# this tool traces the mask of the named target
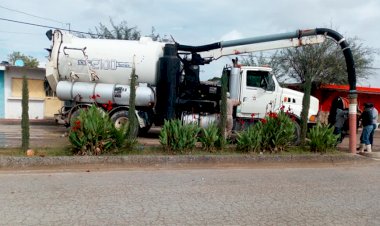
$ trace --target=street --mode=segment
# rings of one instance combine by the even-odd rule
[[[344,166],[312,166],[301,168],[297,167],[252,169],[246,168],[205,169],[146,169],[101,171],[95,170],[47,171],[30,171],[0,172],[0,225],[205,225],[356,225],[380,225],[380,181],[380,164],[376,162],[370,165]]]

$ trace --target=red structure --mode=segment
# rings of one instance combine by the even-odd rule
[[[342,85],[322,84],[321,86],[313,91],[312,95],[319,99],[320,103],[320,112],[325,112],[325,113],[329,112],[331,107],[332,101],[338,97],[341,97],[344,101],[345,108],[348,108],[349,103],[348,98],[349,85]],[[380,88],[358,87],[357,88],[358,98],[357,98],[359,110],[362,110],[364,103],[369,102],[373,103],[376,108],[380,110]]]

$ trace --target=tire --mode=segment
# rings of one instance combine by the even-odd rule
[[[79,115],[81,110],[87,109],[90,106],[84,105],[80,106],[79,106],[74,109],[70,112],[69,119],[69,126],[71,127],[75,125],[74,122],[75,124],[75,120]],[[99,108],[97,108],[100,113],[101,113],[103,117],[108,113],[103,110],[104,109],[97,107]]]
[[[77,108],[72,110],[69,115],[69,127],[71,127],[75,126],[75,122],[76,118],[80,115],[81,110],[87,108],[85,107],[79,107]]]
[[[141,136],[145,136],[149,133],[148,132],[150,129],[152,125],[146,125],[148,126],[139,129],[138,135]]]
[[[122,125],[128,123],[129,119],[128,110],[121,110],[116,112],[111,116],[111,120],[114,124],[117,129],[121,128]],[[131,135],[137,136],[139,131],[139,126],[140,125],[136,124],[135,128],[132,129],[132,133]],[[135,115],[132,117],[136,117]]]
[[[295,129],[294,136],[295,136],[293,140],[292,144],[296,146],[300,144],[301,140],[301,128],[298,122],[296,121],[294,121]]]

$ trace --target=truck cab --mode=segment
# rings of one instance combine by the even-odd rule
[[[259,119],[264,118],[269,112],[277,112],[281,110],[287,111],[293,115],[298,119],[300,119],[302,108],[303,93],[293,90],[281,87],[274,75],[272,73],[272,69],[268,67],[259,67],[244,66],[240,67],[235,67],[231,69],[229,81],[229,90],[231,94],[231,98],[239,99],[241,103],[236,109],[236,118],[254,118]],[[314,122],[318,113],[319,107],[319,102],[317,98],[311,96],[310,101],[309,116],[308,116],[310,124]]]

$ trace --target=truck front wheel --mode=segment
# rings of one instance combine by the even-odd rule
[[[119,111],[118,111],[113,114],[112,113],[111,119],[117,129],[120,129],[121,127],[129,122],[129,115],[128,110],[121,110]],[[139,130],[139,126],[136,122],[136,124],[133,129],[132,127],[131,135],[136,136],[137,136]],[[136,117],[134,114],[133,117]],[[137,122],[137,119],[136,120]]]

